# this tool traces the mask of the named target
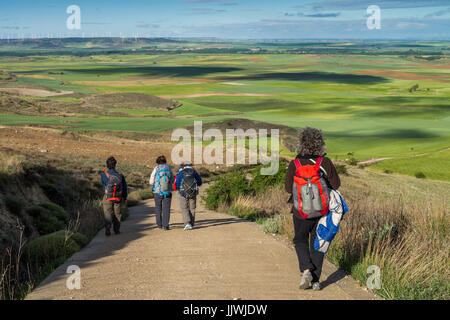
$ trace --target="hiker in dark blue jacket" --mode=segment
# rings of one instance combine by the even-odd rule
[[[106,169],[100,174],[104,192],[103,207],[105,222],[105,233],[107,237],[111,235],[110,229],[112,224],[115,234],[120,234],[121,208],[122,205],[127,205],[127,199],[128,193],[126,181],[124,176],[115,170],[117,162],[114,157],[109,157],[106,162],[107,170]]]
[[[192,163],[189,161],[185,161],[180,167],[180,169],[176,177],[175,183],[176,189],[180,192],[178,197],[180,210],[182,214],[184,223],[185,225],[184,230],[192,230],[194,226],[195,220],[196,198],[198,194],[198,189],[202,184],[202,180],[200,176],[197,171],[192,168]]]

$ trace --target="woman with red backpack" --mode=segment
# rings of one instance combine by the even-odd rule
[[[292,195],[288,201],[293,204],[292,209],[295,235],[293,241],[296,251],[302,276],[300,285],[300,289],[307,289],[312,285],[313,290],[321,290],[319,281],[322,269],[324,253],[314,250],[314,240],[316,236],[316,230],[318,222],[322,216],[328,214],[329,190],[332,189],[337,190],[340,185],[340,179],[335,167],[330,159],[326,157],[324,139],[321,131],[317,129],[306,127],[299,132],[299,139],[298,154],[295,159],[290,162],[287,172],[285,182],[285,190]]]

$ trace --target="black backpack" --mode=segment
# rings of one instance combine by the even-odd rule
[[[111,201],[116,203],[120,203],[122,201],[123,185],[123,178],[122,174],[118,173],[114,173],[110,174],[107,173],[106,168],[104,171],[108,180],[105,192],[107,201]]]
[[[196,181],[195,175],[195,171],[192,167],[187,167],[182,170],[182,181],[179,192],[184,197],[188,199],[192,199],[197,196],[198,192],[197,179]]]

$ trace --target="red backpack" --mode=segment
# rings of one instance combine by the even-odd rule
[[[318,217],[325,215],[329,212],[329,190],[320,168],[323,158],[319,157],[314,165],[308,165],[302,166],[298,158],[297,157],[294,161],[296,168],[293,185],[293,197],[295,209],[299,212],[300,216],[306,219]]]

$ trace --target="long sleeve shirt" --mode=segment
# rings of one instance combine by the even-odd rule
[[[183,176],[183,172],[181,169],[177,175],[175,182],[176,189],[179,190],[182,182]],[[197,182],[197,185],[198,187],[202,185],[202,181],[201,177],[198,173],[198,172],[194,170],[194,176]]]
[[[323,157],[321,168],[324,173],[324,178],[329,188],[336,190],[340,187],[341,183],[339,176],[335,167],[331,160],[327,157]],[[293,159],[289,164],[285,180],[285,189],[291,196],[288,202],[293,203],[293,198],[292,194],[293,190],[293,184],[296,167]],[[310,159],[317,160],[317,156],[298,156],[297,157],[302,165],[315,165]],[[292,213],[297,216],[301,218],[294,206],[292,209]]]
[[[122,193],[123,200],[127,200],[128,192],[128,190],[126,180],[124,176],[122,175],[123,192]],[[101,175],[101,179],[103,186],[103,190],[106,191],[106,186],[108,182],[108,178],[105,173],[106,172],[102,172]],[[107,170],[108,175],[113,174],[117,174],[118,172],[114,169],[111,169]]]

